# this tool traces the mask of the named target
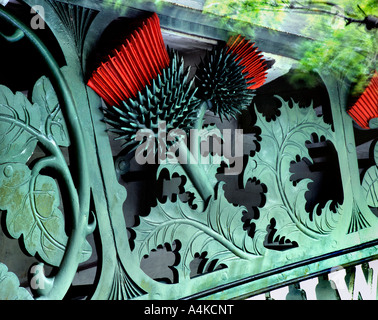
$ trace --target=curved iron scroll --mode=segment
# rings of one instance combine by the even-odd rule
[[[78,174],[76,183],[68,167],[63,155],[51,133],[47,123],[44,131],[37,129],[25,122],[17,123],[13,122],[15,126],[19,125],[24,130],[35,137],[51,155],[42,159],[33,167],[31,180],[35,180],[43,168],[49,167],[57,171],[64,183],[71,200],[70,207],[70,211],[72,211],[72,232],[68,241],[66,250],[63,255],[58,273],[52,278],[41,279],[45,284],[44,289],[38,288],[39,298],[52,299],[62,299],[65,295],[72,282],[78,266],[81,260],[81,254],[86,236],[94,231],[95,224],[88,225],[90,194],[87,161],[87,157],[85,153],[85,147],[84,136],[78,116],[77,111],[77,107],[72,96],[70,88],[56,61],[47,48],[31,29],[4,9],[0,8],[0,17],[15,27],[24,34],[24,35],[38,51],[43,58],[50,72],[50,76],[59,97],[62,102],[62,111],[67,122],[67,126],[73,148],[77,157],[76,162],[78,166]],[[3,121],[12,123],[11,117],[3,116]],[[51,118],[45,120],[48,122]]]

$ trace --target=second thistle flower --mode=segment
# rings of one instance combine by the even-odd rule
[[[240,36],[231,37],[224,47],[218,46],[214,47],[212,51],[208,52],[199,65],[196,74],[196,84],[198,88],[198,96],[200,99],[208,102],[209,109],[219,116],[222,121],[224,116],[228,121],[230,117],[236,118],[242,108],[249,105],[253,96],[253,91],[265,83],[267,66],[265,60],[254,44]]]

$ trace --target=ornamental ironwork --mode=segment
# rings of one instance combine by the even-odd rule
[[[189,8],[172,4],[160,8],[136,4],[124,12],[85,1],[24,0],[21,7],[38,15],[37,6],[43,9],[33,24],[46,26],[57,45],[54,50],[10,4],[0,8],[2,44],[8,48],[23,41],[38,54],[43,72],[25,93],[0,82],[0,203],[3,237],[17,239],[32,264],[24,266],[29,280],[21,285],[14,271],[0,258],[0,299],[62,299],[76,294],[91,299],[219,299],[246,298],[290,285],[289,296],[303,296],[298,283],[320,276],[319,291],[330,283],[322,277],[335,267],[346,268],[373,260],[377,253],[378,145],[374,135],[367,168],[360,173],[355,138],[356,125],[347,113],[349,82],[331,70],[318,70],[317,75],[326,105],[311,101],[304,103],[276,91],[270,96],[271,108],[264,109],[258,101],[271,65],[264,55],[264,42],[258,35],[255,40],[260,52],[247,35],[228,37],[216,22]],[[200,37],[207,36],[217,43],[207,51],[192,73],[178,50],[165,50],[164,42],[152,52],[154,41],[162,41],[159,28],[183,32],[178,16],[192,18],[190,34]],[[118,18],[125,19],[134,34],[122,48],[101,65],[92,63],[102,43],[102,32]],[[96,277],[89,286],[74,285],[78,275],[85,265],[96,266]],[[285,35],[280,46],[267,46],[272,54],[293,58]],[[135,21],[150,21],[154,21],[152,34],[133,27]],[[326,193],[319,197],[318,175],[321,170],[327,177]],[[165,152],[163,161],[148,164],[150,150],[153,158]],[[148,181],[142,187],[133,185],[132,179]],[[245,133],[241,138],[236,133],[241,122]],[[145,165],[135,164],[136,150]],[[250,147],[238,155],[238,144]],[[166,135],[162,149],[156,148],[162,140],[161,131]],[[176,158],[178,152],[186,161],[168,161]],[[241,160],[243,170],[231,170]],[[160,65],[151,60],[151,55],[160,57]],[[197,161],[203,145],[208,147]],[[142,130],[141,140],[136,140],[138,130]],[[146,140],[157,144],[151,150]],[[124,92],[132,87],[137,89],[130,94]],[[134,201],[143,201],[143,206],[136,206]],[[127,69],[144,70],[142,74]],[[278,32],[271,35],[276,42]],[[133,166],[142,170],[135,174]]]

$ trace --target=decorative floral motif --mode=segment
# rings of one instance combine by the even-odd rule
[[[51,177],[40,174],[43,169],[52,168],[59,171],[67,165],[56,142],[58,142],[66,146],[69,144],[68,136],[57,99],[50,83],[47,78],[43,77],[37,82],[33,92],[33,98],[42,105],[36,103],[32,105],[22,93],[18,92],[14,95],[6,86],[0,86],[0,151],[3,164],[0,165],[0,209],[6,210],[6,225],[11,236],[17,239],[22,237],[26,249],[33,257],[36,253],[47,263],[58,266],[64,254],[68,238],[65,233],[64,226],[64,217],[59,208],[60,202],[60,194],[55,180]],[[50,150],[52,155],[36,160],[31,170],[26,164],[32,155],[38,142],[48,150]],[[91,254],[91,247],[87,242],[82,254],[82,261],[87,260]]]
[[[253,239],[248,236],[248,233],[243,230],[243,225],[242,220],[244,207],[236,206],[229,203],[224,196],[222,183],[217,186],[217,193],[216,197],[211,199],[209,204],[204,212],[200,212],[193,210],[186,204],[179,200],[175,203],[168,201],[164,204],[158,203],[157,207],[151,209],[150,214],[146,217],[141,217],[140,225],[134,228],[137,234],[135,241],[135,250],[141,258],[159,245],[166,242],[171,243],[178,239],[182,245],[180,252],[182,258],[179,265],[175,268],[179,269],[179,274],[186,278],[190,276],[190,264],[196,256],[196,251],[208,252],[207,260],[216,261],[216,265],[212,266],[215,269],[222,264],[227,264],[227,261],[237,258],[250,260],[261,254],[264,249],[262,245],[263,240],[257,233]]]
[[[330,125],[326,124],[316,113],[312,106],[301,108],[293,101],[293,109],[283,99],[279,98],[282,102],[281,115],[274,121],[267,122],[262,115],[257,112],[257,119],[256,126],[261,127],[261,149],[254,157],[250,158],[245,172],[244,181],[253,175],[267,186],[267,201],[264,207],[260,209],[261,220],[257,221],[258,229],[265,230],[267,223],[273,216],[276,220],[276,229],[285,228],[285,235],[292,231],[300,231],[309,236],[316,238],[320,235],[330,233],[338,222],[341,208],[337,207],[337,213],[330,211],[331,200],[327,202],[320,215],[314,213],[308,214],[305,209],[307,186],[312,180],[305,178],[294,185],[291,181],[290,164],[296,158],[311,158],[306,147],[306,142],[314,132],[334,142],[335,138]],[[314,212],[318,209],[315,205]],[[268,220],[261,223],[264,219]]]
[[[8,272],[8,268],[4,264],[0,263],[0,300],[33,300],[32,296],[29,293],[25,288],[21,287],[18,279],[16,275],[12,272]]]

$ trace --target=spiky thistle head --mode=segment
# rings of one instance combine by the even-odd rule
[[[120,106],[111,105],[104,109],[105,121],[112,127],[108,130],[115,133],[119,136],[115,140],[123,140],[127,141],[121,146],[129,151],[135,150],[142,141],[137,141],[136,138],[139,130],[148,129],[153,132],[155,140],[158,138],[159,127],[163,121],[166,125],[165,130],[168,132],[173,129],[180,129],[187,132],[191,129],[196,122],[200,101],[194,97],[195,92],[192,88],[193,80],[189,81],[189,76],[190,68],[184,68],[184,62],[174,50],[169,51],[170,59],[170,64],[167,68],[163,69],[161,74],[151,80],[151,84],[146,86],[143,90],[139,91],[136,97],[123,101]]]
[[[221,120],[224,117],[229,120],[229,116],[235,118],[240,112],[242,108],[249,105],[253,96],[253,90],[258,88],[265,82],[267,66],[258,49],[254,44],[240,36],[230,38],[225,47],[215,46],[212,51],[208,52],[197,68],[196,77],[196,82],[198,89],[198,97],[202,100],[208,101],[210,110],[219,116]]]
[[[143,141],[137,141],[136,137],[139,130],[148,129],[158,138],[159,125],[163,122],[167,125],[165,130],[180,129],[187,131],[192,127],[196,119],[200,101],[195,98],[192,88],[193,81],[189,81],[189,69],[184,70],[184,61],[173,50],[168,53],[163,40],[158,17],[155,12],[151,17],[143,21],[142,26],[134,31],[124,42],[122,46],[113,52],[93,73],[87,84],[103,98],[107,106],[103,109],[105,120],[110,126],[109,130],[117,134],[116,140],[126,140],[122,147],[131,153]]]

